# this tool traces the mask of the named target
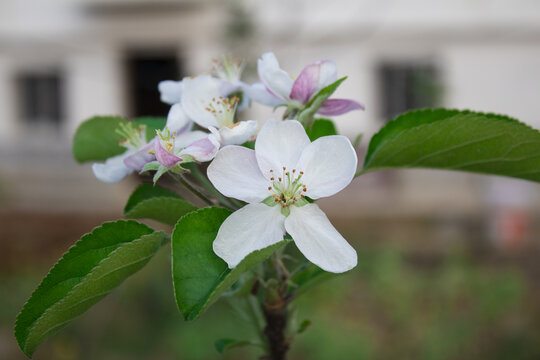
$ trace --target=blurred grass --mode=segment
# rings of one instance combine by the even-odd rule
[[[510,265],[498,266],[473,261],[464,251],[449,251],[435,264],[425,265],[411,260],[406,251],[387,242],[357,245],[360,265],[350,273],[339,276],[314,288],[297,300],[297,320],[311,319],[313,325],[294,339],[290,359],[410,359],[433,360],[456,359],[540,359],[540,337],[537,316],[538,311],[530,281],[518,267]],[[43,345],[36,353],[35,359],[215,359],[219,357],[213,346],[214,341],[220,338],[253,339],[249,326],[236,316],[226,304],[220,303],[194,322],[187,323],[182,320],[174,304],[170,279],[169,247],[165,247],[145,269],[129,280],[114,293]],[[3,275],[0,281],[0,359],[23,359],[13,340],[12,327],[15,315],[47,269],[27,270]],[[223,357],[227,359],[253,359],[259,354],[255,348],[232,349]]]

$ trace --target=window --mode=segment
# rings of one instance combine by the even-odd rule
[[[17,77],[16,82],[18,97],[19,113],[24,122],[34,125],[59,126],[63,120],[64,115],[63,110],[62,95],[63,79],[58,71],[46,71],[42,72],[28,72],[22,73]]]
[[[380,85],[381,115],[385,120],[389,120],[408,110],[429,107],[435,107],[439,105],[441,90],[437,68],[433,64],[419,63],[391,63],[380,66],[378,73]]]
[[[138,51],[129,53],[127,57],[127,67],[128,71],[127,76],[129,114],[135,117],[142,116],[165,116],[170,108],[170,106],[160,101],[160,97],[158,89],[158,83],[163,80],[180,80],[180,68],[178,59],[175,52]]]

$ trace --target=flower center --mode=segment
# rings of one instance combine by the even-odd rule
[[[271,196],[274,198],[274,202],[281,204],[282,208],[286,208],[299,202],[302,202],[305,197],[304,193],[307,191],[306,185],[301,182],[301,179],[304,173],[303,171],[298,171],[295,169],[288,171],[285,166],[279,171],[275,171],[274,169],[270,169],[271,176],[270,180],[272,185],[267,188],[274,191]]]
[[[173,153],[176,137],[177,132],[175,131],[171,133],[170,129],[166,126],[163,131],[160,130],[156,130],[156,132],[160,139],[159,139],[162,145],[168,153]]]
[[[213,74],[218,78],[232,83],[240,80],[240,78],[247,61],[235,58],[230,55],[225,55],[218,59],[213,59]]]
[[[217,98],[212,98],[211,102],[205,106],[205,110],[211,113],[216,119],[218,123],[222,127],[234,125],[234,117],[235,113],[238,103],[239,98],[235,96],[229,98],[231,99],[220,96]]]
[[[146,142],[146,126],[142,125],[136,128],[134,127],[133,123],[130,122],[126,123],[121,123],[119,127],[114,131],[118,134],[124,139],[119,142],[119,145],[124,147],[129,150],[135,150],[143,146]]]

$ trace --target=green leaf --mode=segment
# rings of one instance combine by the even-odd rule
[[[233,269],[229,269],[226,263],[213,252],[212,244],[222,223],[232,212],[224,208],[210,207],[189,213],[179,220],[172,234],[172,268],[176,302],[181,313],[186,320],[192,320],[196,318],[218,299],[223,292],[236,282],[241,275],[269,257],[272,253],[290,240],[286,240],[250,254]]]
[[[322,118],[318,118],[314,120],[314,121],[311,127],[307,132],[309,137],[311,141],[313,141],[323,136],[336,135],[338,134],[337,130],[334,123],[331,119]]]
[[[83,122],[76,131],[74,136],[72,149],[75,160],[80,163],[88,161],[103,161],[110,157],[121,154],[127,150],[118,144],[122,139],[116,131],[120,124],[128,120],[117,116],[97,116]]]
[[[156,130],[161,130],[165,127],[167,119],[164,117],[141,117],[133,119],[133,122],[139,125],[146,125],[146,135],[147,141],[151,141],[156,135]]]
[[[172,226],[183,216],[188,213],[197,209],[197,207],[183,199],[175,193],[164,188],[147,183],[143,183],[131,195],[124,209],[124,217],[139,219],[144,218],[156,220]]]
[[[241,340],[230,339],[226,338],[227,339],[220,339],[216,341],[215,341],[214,345],[218,353],[222,354],[226,351],[232,348],[236,347],[240,347],[250,345],[256,345],[249,341]]]
[[[15,336],[23,352],[30,357],[38,346],[48,337],[85,311],[104,297],[128,277],[146,265],[163,243],[165,238],[163,232],[157,232],[145,225],[132,221],[118,221],[104,224],[83,237],[58,261],[34,292],[19,314],[15,326]]]
[[[363,169],[357,175],[374,170],[392,168],[425,168],[457,170],[513,177],[540,182],[540,132],[512,118],[501,115],[443,109],[431,110],[409,111],[390,122],[374,135],[369,145]]]
[[[339,79],[333,83],[327,86],[322,89],[308,102],[303,110],[298,114],[298,119],[302,124],[307,125],[311,123],[314,116],[320,108],[325,101],[334,93],[342,82],[346,80],[347,76]]]
[[[296,334],[301,334],[312,324],[310,320],[304,320],[297,329]]]

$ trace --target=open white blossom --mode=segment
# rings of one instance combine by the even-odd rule
[[[311,142],[301,124],[294,120],[280,121],[268,120],[258,135],[254,150],[238,146],[226,146],[219,151],[208,169],[208,177],[215,187],[224,195],[248,202],[246,206],[230,215],[221,226],[213,245],[214,252],[228,263],[231,269],[251,252],[264,248],[282,240],[286,232],[292,236],[296,245],[306,258],[326,271],[338,273],[349,270],[357,265],[357,256],[355,251],[331,224],[327,217],[316,204],[308,202],[305,197],[316,199],[333,195],[347,186],[353,178],[357,165],[357,156],[349,140],[343,136],[326,136]]]
[[[234,117],[238,103],[235,97],[230,99],[223,96],[220,90],[220,82],[208,75],[203,75],[193,78],[185,78],[183,81],[183,92],[181,104],[187,116],[203,128],[216,128],[219,134],[219,140],[222,145],[241,144],[245,142],[255,134],[257,130],[258,124],[256,120],[241,121],[236,123],[234,121]]]

